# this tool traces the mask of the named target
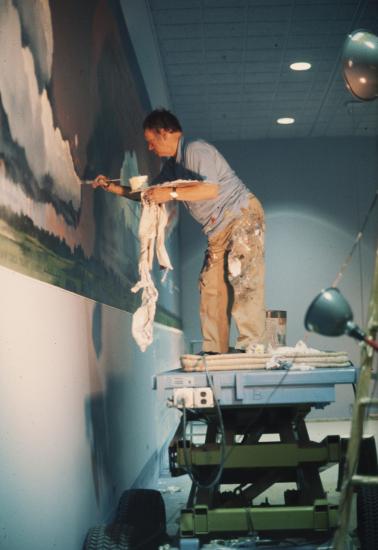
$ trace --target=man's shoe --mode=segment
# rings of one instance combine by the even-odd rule
[[[245,349],[240,349],[232,347],[229,347],[228,354],[235,354],[244,353],[246,352]]]

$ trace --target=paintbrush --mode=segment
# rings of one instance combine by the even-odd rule
[[[92,185],[92,183],[95,181],[93,180],[81,180],[81,181],[83,184]],[[121,179],[110,179],[106,178],[106,181],[111,182],[117,183],[121,182]]]

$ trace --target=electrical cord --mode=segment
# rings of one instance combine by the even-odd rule
[[[197,479],[190,462],[187,450],[186,439],[187,420],[185,402],[183,404],[183,423],[184,461],[186,470],[191,480],[198,488],[211,489],[218,485],[223,473],[225,461],[226,461],[226,451],[225,434],[223,418],[213,382],[208,372],[207,366],[206,355],[204,355],[203,360],[205,368],[207,382],[212,391],[215,407],[217,413],[221,437],[220,454],[220,462],[215,475],[211,481],[204,483],[198,479]],[[190,445],[192,442],[190,439]]]
[[[185,403],[183,403],[183,428],[184,456],[185,468],[192,482],[201,488],[212,488],[218,484],[223,472],[225,463],[237,446],[235,442],[226,453],[225,436],[223,418],[212,379],[209,372],[205,353],[202,358],[205,369],[207,382],[212,391],[215,405],[219,421],[220,430],[222,438],[221,443],[221,458],[217,473],[212,481],[205,484],[200,482],[196,477],[191,466],[187,450],[186,441],[187,417]],[[282,377],[270,396],[269,399],[270,400],[279,387],[283,384],[285,379],[288,375],[290,369],[283,371]],[[255,416],[247,425],[244,431],[244,436],[247,434],[251,426],[255,423],[257,418],[263,413],[261,408],[256,418]]]
[[[185,402],[183,402],[183,426],[184,458],[185,468],[192,482],[199,487],[210,489],[216,486],[221,478],[226,460],[228,459],[233,451],[237,446],[235,442],[226,453],[225,434],[223,417],[212,379],[209,372],[205,353],[202,358],[204,364],[208,386],[211,388],[218,417],[221,436],[221,458],[217,472],[213,480],[208,483],[203,483],[198,480],[195,475],[192,467],[190,463],[190,459],[188,455],[186,442],[187,416]],[[247,434],[250,428],[256,421],[256,416],[247,425],[244,431],[244,436]],[[289,371],[284,371],[283,376],[279,382],[278,386],[282,385],[283,381],[287,376]],[[261,416],[263,410],[260,410],[257,417]],[[271,397],[277,388],[275,388],[272,393]]]
[[[357,235],[350,251],[331,286],[333,287],[337,287],[343,275],[351,260],[355,250],[362,237],[367,224],[373,211],[378,198],[378,189],[377,189],[374,196],[364,220],[360,230]]]

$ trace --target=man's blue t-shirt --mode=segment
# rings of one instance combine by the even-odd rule
[[[201,224],[203,232],[210,237],[226,227],[229,223],[240,216],[241,209],[246,207],[251,193],[244,183],[240,180],[224,158],[214,146],[202,140],[186,140],[182,135],[178,145],[177,155],[166,160],[160,173],[154,180],[153,184],[177,180],[177,179],[206,181],[219,184],[219,191],[217,197],[209,200],[184,202],[193,218]]]

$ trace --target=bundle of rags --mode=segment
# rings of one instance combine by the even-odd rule
[[[142,289],[142,298],[141,305],[135,312],[132,319],[132,334],[140,349],[144,352],[153,340],[153,325],[155,316],[158,293],[151,275],[155,251],[160,266],[164,269],[163,280],[166,278],[168,271],[173,269],[166,249],[164,240],[165,236],[165,230],[168,220],[168,214],[166,206],[147,202],[142,192],[141,199],[142,209],[139,227],[140,253],[139,263],[138,267],[140,279],[131,290],[135,293]]]

